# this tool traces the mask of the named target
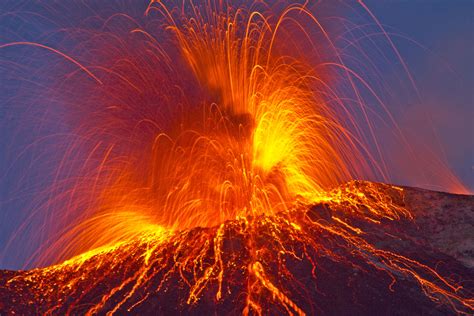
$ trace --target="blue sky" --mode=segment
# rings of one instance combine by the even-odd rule
[[[395,37],[393,39],[412,72],[421,95],[421,102],[414,102],[407,110],[405,124],[405,128],[415,128],[428,123],[417,119],[421,112],[432,113],[432,124],[438,136],[439,144],[445,151],[449,164],[455,172],[471,190],[474,190],[474,80],[474,2],[461,0],[447,1],[365,1],[385,27],[403,35],[423,46],[423,49],[407,39]],[[410,119],[410,115],[415,118]]]

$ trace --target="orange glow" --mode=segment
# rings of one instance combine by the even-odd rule
[[[109,210],[125,209],[130,205],[138,208],[156,223],[172,230],[179,230],[199,226],[214,226],[230,219],[261,214],[271,215],[290,208],[297,202],[308,204],[327,199],[326,190],[361,174],[370,174],[377,164],[366,160],[356,138],[351,135],[338,120],[337,113],[323,102],[313,88],[321,79],[312,67],[290,56],[277,54],[278,32],[291,12],[310,15],[302,5],[292,5],[282,12],[280,17],[272,22],[260,13],[241,10],[225,12],[212,4],[202,12],[195,11],[189,16],[182,17],[179,25],[175,23],[173,15],[163,3],[159,2],[149,10],[155,9],[164,14],[169,24],[167,29],[175,35],[181,54],[201,85],[216,101],[209,104],[201,101],[195,107],[176,116],[173,129],[156,134],[151,148],[145,148],[144,156],[152,156],[139,166],[133,165],[121,169],[110,186],[104,189],[99,207]],[[137,172],[137,168],[144,169],[146,173]]]

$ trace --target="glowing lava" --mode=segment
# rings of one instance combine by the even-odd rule
[[[138,125],[151,125],[156,133],[147,145],[117,157],[110,157],[118,145],[114,143],[103,153],[100,176],[107,179],[91,214],[81,223],[63,236],[58,242],[82,246],[75,251],[58,254],[57,258],[66,258],[97,246],[96,241],[91,244],[69,240],[78,238],[84,240],[95,234],[85,230],[85,237],[73,235],[81,225],[96,227],[106,244],[112,244],[127,237],[125,225],[123,234],[104,228],[123,221],[120,214],[131,211],[140,213],[154,223],[172,230],[219,225],[227,220],[264,214],[272,215],[291,208],[298,203],[309,204],[330,199],[326,191],[342,182],[365,175],[382,174],[380,168],[363,146],[363,142],[344,127],[339,115],[346,115],[348,110],[341,104],[336,107],[327,105],[321,96],[326,84],[322,76],[316,72],[311,64],[307,64],[288,54],[288,47],[281,42],[286,36],[285,22],[294,15],[304,15],[317,25],[317,21],[302,4],[294,4],[281,9],[278,16],[268,17],[257,11],[216,3],[198,7],[186,2],[180,10],[174,6],[171,10],[161,2],[151,3],[147,11],[148,16],[158,10],[184,62],[183,66],[192,72],[201,91],[199,100],[191,99],[182,91],[183,97],[164,99],[157,109],[137,106],[136,112],[158,111],[163,117],[166,111],[173,114],[165,121],[153,116],[140,119],[133,128],[138,130]],[[146,42],[153,50],[160,67],[174,69],[173,60],[157,42]],[[128,105],[112,105],[112,111],[124,111],[104,118],[107,122],[101,124],[106,132],[108,122],[118,115],[127,115]],[[105,131],[82,127],[90,138],[99,138]],[[129,230],[136,232],[136,225],[131,221]],[[160,73],[151,73],[158,81]],[[131,30],[142,35],[144,30]],[[183,90],[191,88],[181,83]],[[162,82],[164,91],[169,87]],[[55,249],[65,248],[56,244]]]
[[[276,214],[242,217],[211,228],[198,228],[172,233],[158,228],[127,241],[90,251],[58,265],[13,274],[0,282],[1,303],[8,304],[4,311],[35,312],[50,314],[99,314],[146,313],[152,310],[157,313],[183,313],[200,314],[209,312],[239,314],[313,314],[318,313],[341,314],[366,314],[371,312],[452,313],[468,314],[473,310],[472,289],[463,286],[464,281],[454,281],[453,276],[445,277],[429,266],[406,255],[414,249],[431,264],[439,264],[441,260],[453,260],[448,257],[431,257],[430,251],[409,230],[416,227],[405,205],[405,190],[399,187],[363,182],[350,182],[332,192],[334,200],[311,207],[302,206]],[[401,242],[410,246],[400,248],[403,254],[395,250]],[[466,270],[456,271],[468,275]],[[405,302],[401,306],[392,302]],[[385,209],[393,210],[387,215]]]

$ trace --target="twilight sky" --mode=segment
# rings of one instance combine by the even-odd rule
[[[387,29],[407,37],[417,43],[398,37],[392,37],[408,65],[414,77],[422,99],[421,103],[414,101],[407,109],[404,129],[416,129],[418,133],[423,132],[418,126],[427,124],[425,113],[429,113],[441,147],[443,148],[450,166],[472,192],[474,188],[474,64],[473,60],[474,52],[474,2],[469,0],[441,1],[411,1],[398,0],[393,1],[365,1]],[[424,131],[427,135],[434,132]]]
[[[366,4],[384,26],[406,62],[419,88],[420,99],[411,93],[401,96],[397,94],[386,98],[404,102],[394,112],[401,129],[409,132],[419,139],[420,144],[436,148],[436,152],[444,152],[445,159],[455,173],[470,190],[474,191],[474,104],[474,64],[472,60],[474,53],[474,2],[457,0],[419,1],[398,0],[393,1],[367,0]],[[36,109],[18,106],[18,100],[25,98],[32,101],[35,97],[34,90],[47,85],[47,76],[34,71],[36,65],[41,65],[42,56],[48,57],[45,51],[18,49],[0,49],[0,268],[18,268],[24,265],[28,257],[34,250],[13,255],[4,251],[15,233],[22,232],[7,249],[16,248],[21,249],[22,243],[36,236],[27,232],[37,229],[34,222],[27,222],[34,205],[40,205],[47,196],[38,197],[38,193],[46,189],[60,160],[59,153],[40,150],[52,144],[63,148],[60,139],[48,135],[68,134],[68,126],[61,121],[61,111],[43,113],[35,117]],[[21,37],[33,41],[43,39],[42,35],[55,29],[54,23],[41,19],[45,9],[31,1],[0,1],[0,45]],[[12,16],[11,12],[23,5],[28,8],[28,14]],[[394,175],[394,182],[398,184],[415,184],[405,177]],[[387,82],[397,81],[396,73],[386,72]],[[24,56],[28,62],[27,66],[20,63]],[[24,170],[33,170],[27,176]]]

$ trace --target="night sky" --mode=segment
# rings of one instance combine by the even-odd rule
[[[433,133],[419,128],[426,123],[423,113],[430,113],[431,123],[438,137],[439,145],[443,148],[450,166],[455,173],[472,192],[474,188],[474,65],[472,58],[474,54],[474,1],[403,1],[365,1],[388,30],[408,38],[393,36],[393,40],[412,72],[421,95],[421,101],[409,100],[405,115],[405,124],[401,128],[412,129],[419,133]],[[427,134],[425,138],[432,138]]]
[[[474,53],[474,1],[384,1],[374,0],[365,2],[384,26],[407,64],[419,90],[419,97],[414,93],[396,92],[386,98],[388,103],[395,104],[392,110],[401,129],[414,135],[427,146],[434,147],[436,152],[444,152],[446,162],[470,191],[474,191],[474,123],[474,64],[472,60]],[[23,242],[38,236],[27,232],[39,229],[35,222],[27,222],[35,206],[44,203],[37,193],[46,190],[54,176],[54,171],[60,160],[61,152],[44,151],[43,148],[62,148],[60,135],[69,133],[69,126],[61,120],[62,110],[41,112],[34,108],[18,106],[22,99],[30,101],[35,99],[34,91],[40,86],[47,86],[47,74],[34,72],[35,66],[41,66],[45,57],[53,65],[46,52],[33,49],[10,49],[0,49],[0,268],[19,268],[27,264],[27,258],[35,251],[31,249],[22,254],[11,255],[6,249],[21,249]],[[46,40],[44,36],[59,26],[39,18],[45,11],[44,6],[31,4],[37,1],[22,1],[28,9],[28,14],[12,16],[10,12],[19,7],[17,1],[1,1],[0,6],[0,44],[21,39],[36,41]],[[424,186],[404,174],[393,174],[393,183]],[[397,73],[387,70],[385,74],[388,83],[399,80]],[[9,241],[20,230],[23,236],[18,237],[7,247]],[[18,65],[23,57],[29,62],[24,68]],[[339,15],[344,15],[344,9],[340,10]],[[54,37],[47,41],[54,43]],[[29,224],[25,227],[20,226],[25,223]],[[40,107],[47,105],[35,104]]]

